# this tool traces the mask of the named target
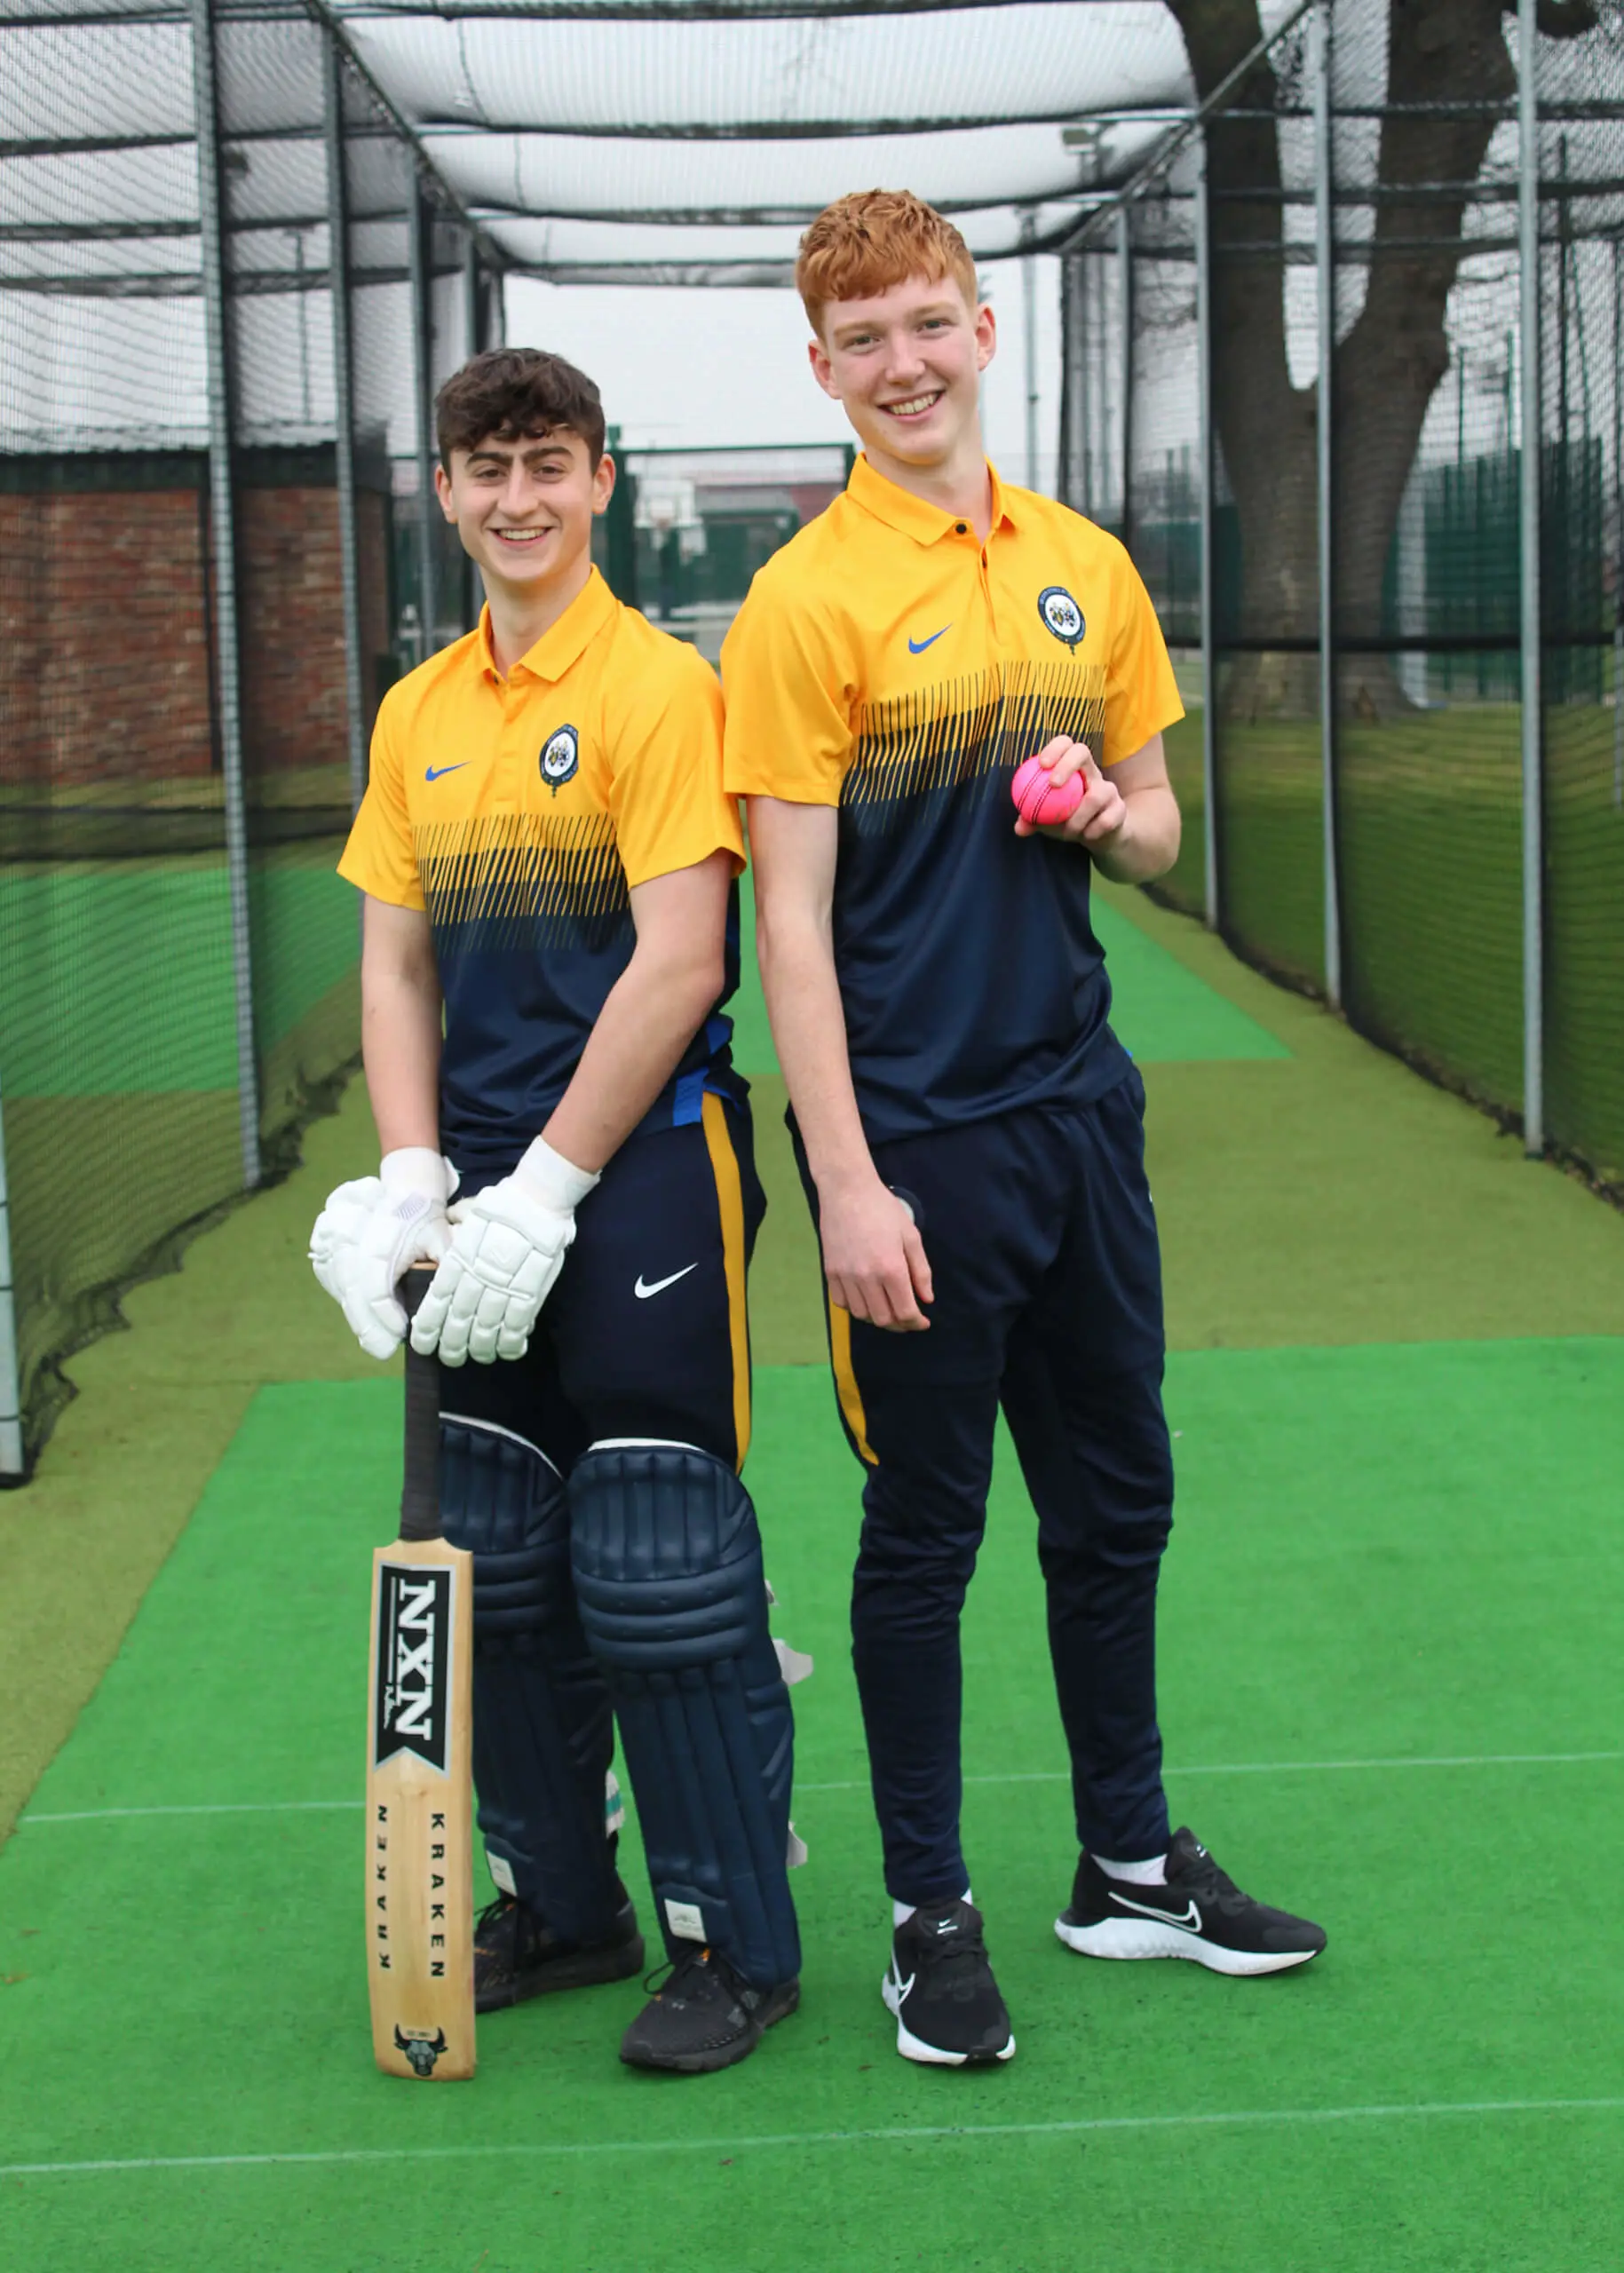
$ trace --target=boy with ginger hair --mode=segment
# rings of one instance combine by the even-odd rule
[[[998,1410],[1007,1418],[1037,1517],[1053,1669],[1071,1757],[1080,1863],[1057,1934],[1077,1952],[1121,1959],[1181,1956],[1235,1976],[1300,1966],[1325,1946],[1320,1928],[1243,1895],[1186,1829],[1169,1834],[1154,1699],[1155,1596],[1172,1501],[1159,1247],[1143,1158],[1144,1084],[1109,1024],[1110,986],[1089,917],[1089,873],[1142,883],[1172,866],[1180,834],[1161,735],[1183,712],[1150,599],[1120,543],[1054,501],[1003,485],[983,452],[978,379],[995,352],[995,325],[958,230],[912,195],[875,191],[842,199],[808,229],[796,264],[816,383],[842,405],[863,447],[846,492],[762,569],[724,647],[726,787],[748,797],[763,979],[828,1281],[831,1359],[843,1426],[866,1475],[852,1629],[894,1929],[883,1993],[904,2057],[952,2066],[1009,2059],[1016,2041],[990,1967],[960,1840],[960,1610],[981,1539]],[[1064,822],[1034,828],[1010,804],[1014,771],[1035,755],[1057,790],[1081,778],[1083,794]]]

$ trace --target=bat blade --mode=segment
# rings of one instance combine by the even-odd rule
[[[472,1923],[472,1835],[471,1767],[471,1557],[436,1538],[400,1541],[375,1552],[367,1791],[367,1943],[374,2051],[378,2068],[404,2079],[464,2080],[475,2071]]]
[[[466,2079],[475,2070],[472,1897],[471,1690],[472,1556],[441,1538],[438,1501],[439,1366],[414,1350],[408,1340],[405,1355],[405,1430],[400,1538],[374,1556],[366,1807],[367,1952],[375,2058],[385,2073],[426,2080]],[[433,1272],[424,1266],[408,1272],[399,1292],[408,1314],[414,1315]]]

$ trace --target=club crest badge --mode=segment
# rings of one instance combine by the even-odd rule
[[[1086,625],[1082,611],[1068,590],[1065,587],[1052,586],[1042,590],[1038,597],[1038,610],[1044,625],[1051,634],[1074,652],[1085,634]]]
[[[554,732],[543,747],[539,761],[542,778],[553,794],[577,773],[579,763],[579,736],[574,725],[565,725]]]

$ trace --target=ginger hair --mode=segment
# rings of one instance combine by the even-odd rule
[[[971,310],[978,303],[975,263],[963,237],[952,223],[911,193],[876,189],[846,195],[829,206],[813,221],[800,241],[794,280],[813,331],[820,331],[824,309],[829,303],[870,297],[915,276],[955,281]]]

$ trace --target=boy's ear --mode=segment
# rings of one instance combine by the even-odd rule
[[[456,518],[450,477],[443,463],[437,459],[434,469],[434,487],[445,519],[448,524],[455,525]]]
[[[838,388],[835,381],[831,359],[820,337],[815,336],[808,343],[807,352],[813,376],[820,386],[832,400],[840,400]]]

